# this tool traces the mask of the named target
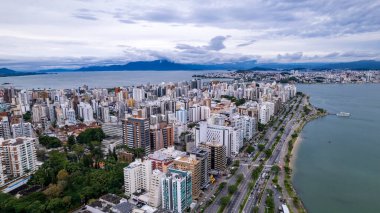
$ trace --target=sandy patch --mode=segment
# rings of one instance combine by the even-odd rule
[[[292,170],[294,170],[294,163],[297,157],[298,151],[299,151],[299,147],[302,141],[302,133],[300,133],[297,138],[294,144],[293,145],[293,149],[291,154],[292,154],[289,165]]]

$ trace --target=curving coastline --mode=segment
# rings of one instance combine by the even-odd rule
[[[299,197],[293,185],[292,179],[293,175],[294,161],[296,157],[293,153],[298,149],[298,147],[302,140],[301,133],[305,125],[311,121],[322,117],[328,115],[327,111],[323,109],[315,107],[316,106],[311,105],[309,101],[309,97],[303,94],[304,103],[304,107],[308,108],[310,111],[303,116],[301,120],[299,120],[293,133],[289,138],[287,145],[287,152],[285,156],[283,156],[284,166],[283,182],[282,187],[285,187],[284,193],[284,197],[286,201],[292,212],[308,212],[304,205],[302,201]]]

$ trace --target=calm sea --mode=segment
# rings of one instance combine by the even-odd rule
[[[293,183],[308,211],[312,213],[365,213],[380,212],[380,204],[379,200],[380,192],[380,84],[363,84],[359,85],[299,85],[298,90],[310,95],[312,104],[326,109],[333,114],[342,111],[351,113],[351,117],[345,118],[332,115],[313,121],[306,125],[302,133],[302,141],[296,155]]]
[[[217,72],[215,71],[106,71],[108,72],[101,71],[97,72],[66,72],[54,74],[35,75],[29,76],[7,77],[0,77],[0,85],[7,83],[21,89],[36,89],[51,88],[55,89],[76,88],[85,84],[92,88],[98,87],[105,88],[109,88],[117,86],[124,86],[137,85],[149,83],[153,83],[155,84],[163,82],[176,82],[188,80],[191,80],[193,74],[199,74],[211,72]]]

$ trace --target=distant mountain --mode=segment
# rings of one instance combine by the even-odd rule
[[[301,70],[318,71],[322,70],[341,69],[364,70],[380,70],[380,61],[368,60],[365,60],[361,61],[346,62],[328,63],[274,63],[258,63],[257,66],[249,69],[247,70],[255,71],[255,70],[259,71],[282,70]]]
[[[112,71],[135,70],[153,70],[160,71],[181,70],[213,70],[242,69],[246,69],[253,66],[257,61],[248,61],[231,63],[215,64],[185,64],[173,62],[166,60],[156,60],[154,61],[142,61],[132,62],[122,65],[97,66],[84,67],[74,71]]]
[[[346,69],[365,70],[380,70],[380,61],[370,60],[361,60],[363,61],[359,61],[347,62],[337,63],[327,64],[320,67],[319,68],[339,69]]]
[[[6,68],[0,68],[0,75],[4,75],[18,73],[16,71]]]
[[[92,66],[84,67],[77,69],[55,69],[43,70],[35,72],[20,72],[5,68],[0,68],[0,77],[9,76],[13,76],[30,75],[50,73],[86,71],[86,72],[103,71],[130,71],[134,70],[139,71],[145,71],[149,70],[156,71],[189,70],[239,70],[240,72],[253,71],[278,71],[297,70],[314,71],[336,69],[370,70],[380,70],[380,61],[368,60],[348,62],[326,63],[321,62],[319,63],[314,62],[302,63],[258,63],[255,60],[231,63],[213,64],[194,64],[178,63],[167,60],[155,60],[153,61],[142,61],[130,62],[126,64],[120,65]]]
[[[15,76],[20,76],[31,75],[42,74],[46,74],[42,72],[39,73],[35,72],[20,72],[16,71],[6,68],[0,68],[0,77]]]

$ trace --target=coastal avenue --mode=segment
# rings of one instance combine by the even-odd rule
[[[282,203],[281,198],[289,202],[285,202],[290,206],[294,213],[298,211],[292,204],[291,196],[289,197],[285,189],[283,194],[275,187],[270,183],[275,175],[267,169],[263,171],[258,180],[253,191],[244,207],[244,212],[248,213],[253,211],[253,209],[257,204],[259,207],[259,212],[265,212],[265,201],[267,197],[267,189],[272,190],[275,196],[273,196],[275,203],[276,210]],[[300,110],[307,104],[305,97],[299,101],[302,101],[299,107],[294,111],[291,119],[287,122],[284,133],[281,138],[280,142],[277,146],[271,157],[267,160],[267,165],[280,165],[281,168],[284,164],[283,160],[287,152],[287,145],[286,141],[290,141],[291,134],[298,128],[300,124],[301,116]],[[269,177],[263,178],[263,173],[269,174]],[[283,184],[283,175],[278,182]],[[280,186],[284,189],[286,187]],[[257,202],[260,200],[260,203]],[[259,193],[261,196],[259,197]]]
[[[273,145],[277,136],[279,135],[281,127],[284,126],[284,132],[281,138],[270,158],[265,162],[265,166],[258,179],[253,189],[253,193],[249,197],[245,206],[243,212],[251,212],[253,207],[256,206],[259,189],[262,185],[262,174],[270,171],[271,166],[277,163],[279,155],[285,141],[291,130],[296,118],[300,115],[299,111],[300,107],[297,108],[298,110],[296,114],[292,119],[290,118],[294,112],[296,104],[302,100],[299,96],[297,98],[285,106],[278,118],[268,129],[263,138],[258,144],[264,144],[266,149],[270,149]],[[261,152],[255,160],[247,159],[247,162],[239,165],[239,168],[235,174],[227,180],[227,184],[218,195],[217,193],[215,200],[204,212],[211,213],[218,212],[220,209],[220,201],[222,197],[227,196],[228,192],[228,186],[235,183],[238,174],[243,174],[244,178],[237,191],[233,194],[229,203],[224,210],[224,212],[238,212],[238,209],[243,202],[249,188],[248,186],[251,179],[251,172],[260,165],[265,157],[265,153]],[[214,194],[214,190],[211,190],[210,194]],[[290,114],[285,112],[290,111]],[[267,143],[265,139],[268,139]]]
[[[252,212],[254,207],[256,206],[258,201],[261,200],[260,204],[264,203],[262,198],[259,197],[260,193],[262,197],[266,197],[265,189],[267,185],[265,179],[265,174],[271,174],[270,170],[273,165],[277,165],[279,160],[280,154],[283,149],[284,144],[286,144],[287,138],[294,129],[294,122],[299,118],[300,114],[300,110],[303,107],[293,107],[297,104],[293,104],[291,113],[285,118],[282,124],[285,125],[284,132],[281,137],[272,154],[267,161],[264,168],[260,174],[258,179],[256,182],[251,194],[249,195],[248,200],[244,206],[243,212]],[[283,203],[276,201],[276,210]],[[301,101],[303,99],[297,98],[296,103]],[[264,209],[258,208],[262,210],[258,212],[264,212]],[[242,203],[238,203],[239,206]],[[273,143],[273,141],[270,142]]]

